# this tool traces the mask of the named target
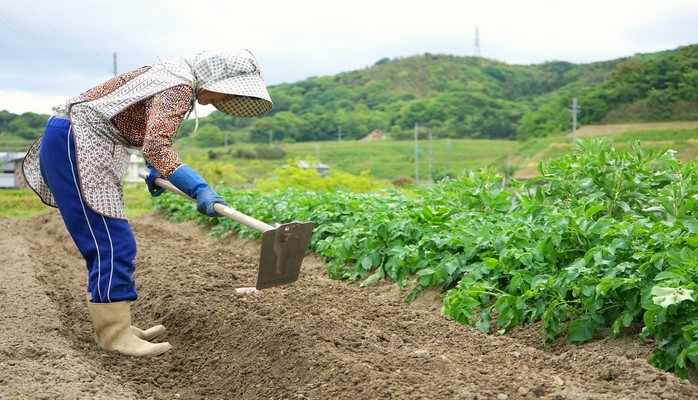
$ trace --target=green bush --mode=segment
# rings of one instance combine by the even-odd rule
[[[284,190],[290,187],[303,189],[314,192],[324,192],[332,190],[344,190],[349,192],[358,193],[372,192],[390,186],[385,182],[379,181],[371,177],[368,172],[363,172],[358,175],[355,175],[341,171],[335,170],[330,170],[326,174],[322,174],[314,167],[304,168],[299,166],[300,159],[295,159],[288,165],[275,169],[276,177],[268,179],[261,179],[255,182],[259,191],[268,193],[277,190]],[[311,165],[315,165],[315,161],[311,159],[306,164]]]

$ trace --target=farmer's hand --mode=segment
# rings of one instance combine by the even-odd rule
[[[206,182],[200,175],[193,170],[190,166],[183,164],[176,169],[170,177],[170,182],[190,197],[196,200],[197,204],[197,211],[203,214],[213,217],[219,216],[214,209],[214,204],[219,203],[224,205],[228,205]]]
[[[198,191],[196,199],[197,203],[197,211],[206,215],[213,217],[219,216],[214,209],[214,205],[218,203],[227,206],[227,204],[224,199],[223,199],[209,187],[208,187]]]
[[[148,189],[152,197],[156,197],[162,194],[166,190],[163,188],[158,186],[155,182],[155,178],[161,178],[160,174],[151,163],[146,162],[146,166],[150,171],[148,175],[145,179]]]

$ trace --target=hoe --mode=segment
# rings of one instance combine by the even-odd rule
[[[298,279],[302,262],[309,245],[315,222],[293,222],[272,226],[244,214],[230,207],[215,203],[214,210],[220,215],[230,218],[262,234],[260,257],[256,284],[254,289],[259,290],[292,283]],[[154,182],[159,186],[192,201],[193,199],[178,189],[170,182],[158,177]],[[140,176],[145,179],[147,174],[141,171]]]

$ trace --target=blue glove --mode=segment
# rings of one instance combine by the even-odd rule
[[[224,205],[228,204],[219,196],[213,190],[200,175],[195,172],[190,166],[183,164],[176,169],[170,177],[169,181],[179,189],[197,201],[197,211],[203,214],[213,217],[219,216],[214,209],[214,204],[219,203]]]
[[[158,172],[153,165],[146,161],[146,167],[150,170],[149,174],[145,179],[148,189],[152,197],[156,197],[162,194],[166,190],[160,187],[155,183],[155,179],[163,177]]]

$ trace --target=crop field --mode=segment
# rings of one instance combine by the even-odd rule
[[[203,217],[186,201],[168,193],[154,199],[155,212],[131,211],[131,222],[139,244],[136,275],[140,296],[134,304],[134,323],[142,325],[164,324],[173,350],[155,359],[133,359],[103,352],[95,345],[84,305],[84,265],[54,209],[37,215],[0,219],[3,230],[0,299],[6,306],[0,316],[0,394],[9,398],[87,398],[164,399],[179,398],[324,399],[389,398],[412,399],[693,399],[698,337],[695,285],[698,281],[698,177],[694,161],[680,161],[673,152],[634,142],[618,146],[603,137],[579,140],[564,154],[541,163],[539,177],[502,186],[502,175],[493,167],[477,168],[437,184],[359,193],[341,190],[310,192],[299,187],[268,193],[217,188],[220,194],[239,210],[267,222],[313,221],[317,224],[297,283],[249,294],[237,294],[235,289],[254,282],[258,260],[258,234],[228,219]]]

